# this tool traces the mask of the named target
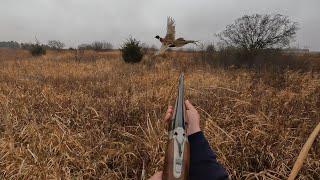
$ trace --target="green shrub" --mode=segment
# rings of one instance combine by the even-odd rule
[[[29,50],[33,56],[39,56],[44,55],[46,54],[46,50],[45,47],[39,44],[35,44],[34,46],[33,44]]]
[[[131,37],[122,45],[121,49],[122,55],[123,60],[128,63],[137,63],[141,61],[143,57],[144,53],[143,54],[143,49],[139,41]]]

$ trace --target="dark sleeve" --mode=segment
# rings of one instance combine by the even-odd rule
[[[204,135],[201,131],[188,136],[188,138],[190,145],[190,160],[189,179],[192,180],[213,180],[228,179],[228,175],[223,167],[217,162],[215,153],[211,149],[209,144]]]

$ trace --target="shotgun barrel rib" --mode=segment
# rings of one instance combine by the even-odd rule
[[[188,179],[189,171],[190,148],[186,132],[185,123],[186,118],[185,114],[184,93],[184,76],[181,72],[179,79],[178,91],[177,98],[175,103],[175,107],[171,122],[168,129],[168,139],[165,160],[163,178],[165,180],[183,180]]]

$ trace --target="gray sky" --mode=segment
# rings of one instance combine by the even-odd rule
[[[105,40],[110,42],[117,46],[123,42],[130,35],[145,43],[159,45],[154,36],[158,34],[162,37],[166,32],[166,17],[171,16],[175,19],[177,33],[176,37],[180,36],[189,39],[199,40],[205,43],[215,40],[215,33],[220,32],[226,26],[242,15],[256,13],[278,13],[290,16],[292,20],[299,22],[300,26],[297,36],[296,41],[293,45],[301,47],[307,47],[313,50],[320,51],[320,0],[204,0],[113,0],[0,0],[0,41],[4,41],[15,40],[21,42],[34,42],[35,34],[42,43],[47,43],[48,40],[54,39],[63,41],[68,46],[76,46],[82,43],[89,43],[96,40]]]

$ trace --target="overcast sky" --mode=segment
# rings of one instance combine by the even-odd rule
[[[67,46],[76,46],[82,43],[89,43],[96,40],[103,40],[108,41],[117,46],[123,42],[130,35],[145,43],[159,45],[154,36],[158,34],[162,37],[166,32],[166,17],[171,16],[175,19],[176,25],[177,37],[183,37],[187,39],[199,40],[205,43],[216,40],[215,34],[223,30],[225,26],[233,22],[237,18],[245,14],[262,13],[278,13],[289,16],[293,20],[300,24],[300,29],[297,34],[296,42],[293,45],[301,47],[307,47],[313,50],[320,51],[320,0],[205,0],[0,0],[0,41],[6,41],[13,40],[21,42],[34,42],[35,35],[43,43],[47,43],[47,41],[52,39],[64,41]]]

